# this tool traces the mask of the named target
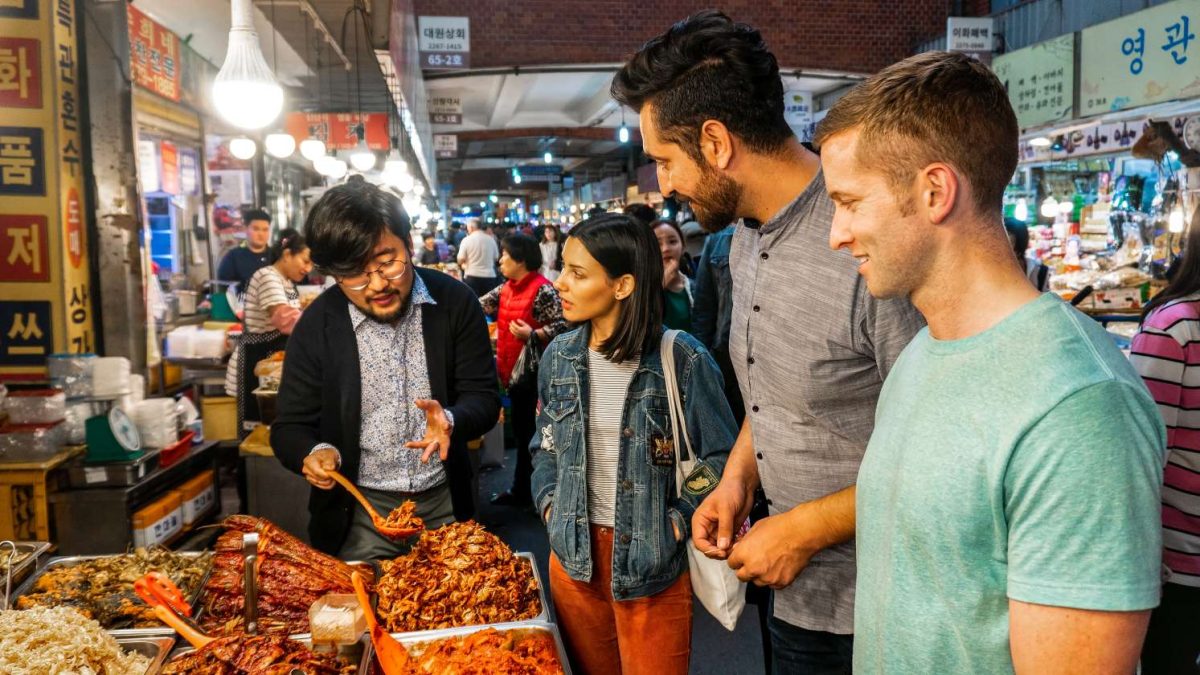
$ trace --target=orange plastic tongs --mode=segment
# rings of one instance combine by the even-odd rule
[[[134,586],[135,593],[148,605],[152,607],[156,616],[167,625],[174,629],[194,647],[199,650],[214,639],[204,634],[191,618],[192,609],[180,590],[165,574],[155,571],[147,574],[135,581]]]

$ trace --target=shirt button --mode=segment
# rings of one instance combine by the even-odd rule
[[[759,453],[756,453],[756,457],[761,460],[762,458],[763,460],[763,455],[761,452],[757,452]]]
[[[753,357],[749,357],[747,361],[748,361],[748,364],[752,365],[755,363],[755,359]]]
[[[760,308],[761,309],[759,305],[755,305],[754,307],[753,305],[753,311],[756,312],[760,312]]]
[[[631,536],[627,534],[623,534],[622,536],[621,534],[620,540],[622,544],[629,544],[631,541]]]
[[[622,432],[625,438],[632,438],[633,433],[632,429],[628,427],[627,427]]]
[[[628,480],[624,480],[621,484],[623,490],[627,491],[631,491],[633,487],[632,481]]]
[[[768,506],[773,505],[773,501],[771,499],[767,499],[766,502]]]
[[[762,260],[766,260],[769,258],[769,254],[765,252],[763,252],[760,256]]]
[[[756,413],[759,412],[759,408],[757,405],[753,405],[755,406],[752,406],[752,411]]]

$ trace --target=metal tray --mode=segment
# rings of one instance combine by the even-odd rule
[[[365,633],[356,644],[341,647],[339,654],[344,654],[359,663],[357,672],[361,675],[368,673],[373,657],[369,638]],[[170,653],[170,659],[196,651],[192,646],[185,643],[181,646]],[[310,636],[306,634],[288,636],[288,638],[302,643],[311,648]]]
[[[11,572],[12,590],[12,597],[9,602],[14,600],[22,582],[36,569],[39,558],[51,548],[50,542],[28,541],[13,541],[19,554],[27,554],[22,560],[14,565]],[[6,582],[5,577],[9,571],[4,567],[0,567],[0,597],[3,592],[3,586]],[[0,560],[7,561],[10,552],[8,547],[0,548]],[[7,609],[7,607],[0,606],[0,609]]]
[[[529,560],[534,579],[537,586],[541,611],[535,616],[529,619],[499,624],[477,624],[473,626],[465,626],[448,629],[433,629],[395,633],[395,635],[404,635],[425,636],[429,634],[447,630],[456,630],[482,627],[487,625],[530,624],[552,624],[546,597],[545,587],[542,581],[534,555],[530,552],[516,552],[515,556]],[[382,575],[382,568],[377,572]],[[375,603],[377,608],[377,597]],[[374,595],[378,595],[377,591]]]
[[[160,449],[150,449],[137,459],[132,461],[97,464],[88,464],[80,460],[68,467],[68,479],[70,487],[85,489],[118,486],[122,487],[135,485],[156,469],[159,465]]]
[[[150,663],[146,671],[146,675],[157,675],[161,669],[175,643],[174,638],[166,637],[124,637],[115,639],[123,651],[135,651],[150,659]]]
[[[14,593],[11,601],[14,605],[17,598],[30,594],[34,585],[40,577],[53,568],[68,566],[91,560],[117,557],[115,555],[94,555],[90,556],[53,557],[45,566],[34,575],[27,579]],[[165,625],[160,627],[144,628],[105,629],[108,633],[118,638],[133,638],[166,637],[174,638],[176,632],[171,628]],[[209,567],[201,577],[197,586],[186,598],[193,607],[197,607],[201,592],[207,582],[212,570],[211,562]],[[207,552],[175,552],[176,556],[199,557]]]
[[[560,664],[565,675],[572,675],[562,639],[556,625],[545,622],[515,622],[511,623],[493,624],[414,633],[392,634],[406,649],[445,638],[467,635],[489,628],[502,632],[543,632],[550,633],[554,640]],[[375,670],[362,672],[381,672]]]

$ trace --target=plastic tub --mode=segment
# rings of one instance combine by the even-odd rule
[[[63,420],[66,415],[66,394],[60,389],[38,389],[36,390],[22,390],[10,391],[4,403],[10,423],[19,425],[32,424],[48,424]]]

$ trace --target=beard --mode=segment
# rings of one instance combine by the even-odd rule
[[[737,182],[721,173],[704,162],[701,167],[701,177],[694,195],[679,195],[682,199],[690,204],[697,221],[705,232],[712,233],[718,232],[738,219],[737,211],[742,195],[743,189]]]
[[[407,307],[407,300],[403,299],[386,309],[378,309],[371,301],[371,299],[390,295],[400,296],[400,292],[394,289],[389,288],[384,292],[376,294],[367,299],[363,306],[357,306],[361,312],[370,319],[380,323],[393,324],[403,315]]]

